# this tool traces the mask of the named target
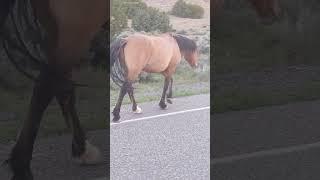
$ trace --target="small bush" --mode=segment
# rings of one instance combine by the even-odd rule
[[[203,17],[204,13],[204,9],[201,6],[193,4],[188,4],[184,1],[182,0],[178,0],[174,5],[171,11],[171,14],[178,17],[187,18],[199,19]]]
[[[132,27],[137,31],[142,31],[149,32],[154,31],[167,32],[171,30],[172,28],[170,24],[169,16],[164,12],[162,12],[155,8],[151,7],[147,7],[145,10],[137,11],[137,15],[132,18]]]
[[[125,12],[128,18],[129,19],[130,19],[135,16],[136,16],[139,11],[144,10],[148,7],[147,6],[146,3],[145,3],[140,0],[126,0],[123,2],[125,7]]]

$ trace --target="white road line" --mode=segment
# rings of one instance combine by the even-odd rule
[[[314,148],[320,148],[320,142],[318,142],[314,143],[306,144],[294,146],[283,148],[279,148],[268,150],[251,153],[247,153],[240,155],[231,156],[218,158],[213,158],[211,161],[211,165],[225,164],[230,163],[237,161],[253,158],[259,158],[269,156],[279,155],[288,153],[300,151],[307,150]]]
[[[111,123],[110,126],[111,126],[127,123],[138,121],[151,119],[161,117],[170,116],[180,114],[192,112],[204,110],[210,109],[210,106],[206,106],[208,107],[205,107],[193,109],[186,110],[173,112],[171,113],[162,114],[151,116],[144,117],[140,118],[125,120],[121,121],[118,123]]]

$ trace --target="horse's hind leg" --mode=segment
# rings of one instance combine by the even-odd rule
[[[127,91],[130,99],[133,105],[132,106],[132,110],[133,112],[138,114],[141,113],[142,113],[142,109],[137,105],[134,95],[133,91],[134,91],[132,84],[133,83],[128,83],[128,86]]]
[[[33,178],[30,167],[30,163],[32,158],[33,147],[43,114],[43,113],[54,96],[53,88],[53,84],[50,82],[55,82],[50,78],[50,74],[46,72],[41,72],[39,78],[39,82],[36,83],[33,90],[33,93],[27,118],[24,122],[22,129],[18,137],[17,143],[15,145],[12,150],[9,158],[7,161],[9,165],[13,172],[13,176],[12,180],[32,180]]]
[[[168,89],[167,98],[167,102],[171,104],[172,104],[172,102],[170,98],[172,98],[172,91],[173,79],[171,76]]]
[[[64,117],[67,124],[71,129],[73,134],[72,147],[72,155],[78,163],[83,164],[94,164],[99,163],[102,159],[100,151],[94,146],[92,145],[87,141],[86,140],[85,133],[80,123],[75,106],[75,89],[70,82],[66,81],[67,83],[62,87],[60,88],[64,91],[60,91],[56,96],[58,102],[61,108]]]
[[[113,112],[112,112],[114,116],[113,120],[114,122],[119,121],[120,117],[120,110],[122,102],[124,97],[127,92],[128,84],[128,82],[125,82],[122,86],[120,90],[120,91],[119,95],[118,100],[115,107],[114,108]]]
[[[161,109],[165,109],[167,106],[165,102],[166,98],[166,92],[167,92],[170,81],[170,78],[172,77],[165,77],[164,85],[163,90],[163,91],[161,99],[159,103],[159,105]]]

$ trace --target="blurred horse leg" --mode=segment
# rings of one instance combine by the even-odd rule
[[[120,91],[119,95],[118,100],[115,107],[114,108],[113,112],[112,112],[114,116],[113,120],[114,122],[119,121],[120,117],[120,110],[122,102],[124,97],[127,92],[128,86],[128,82],[124,82],[120,90]]]
[[[30,163],[32,158],[33,147],[37,134],[43,114],[43,113],[53,98],[54,96],[54,84],[51,82],[55,82],[50,72],[42,71],[39,76],[39,82],[36,83],[33,90],[33,93],[27,118],[24,122],[23,126],[16,144],[15,145],[12,150],[8,161],[9,165],[13,172],[13,180],[32,180],[33,178],[30,167]]]
[[[128,83],[128,87],[127,91],[130,99],[133,105],[132,106],[132,110],[133,112],[138,114],[142,112],[142,109],[137,105],[134,95],[134,89],[132,85],[132,83]]]
[[[173,79],[171,76],[168,89],[167,98],[167,102],[170,104],[172,104],[172,102],[170,98],[172,98],[172,91]]]
[[[166,75],[164,83],[163,91],[161,99],[159,103],[159,106],[162,108],[160,109],[165,109],[167,106],[165,102],[166,98],[166,92],[167,92],[171,77],[167,77]]]
[[[89,143],[86,139],[85,133],[80,123],[75,105],[75,87],[73,86],[71,81],[67,80],[63,80],[63,85],[59,88],[63,91],[58,92],[56,96],[58,102],[61,108],[64,117],[67,124],[72,131],[73,136],[72,143],[72,155],[78,163],[83,164],[94,164],[98,163],[102,160],[100,151],[95,147]]]

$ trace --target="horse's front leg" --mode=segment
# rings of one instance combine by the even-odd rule
[[[166,98],[166,92],[167,92],[171,77],[167,77],[166,75],[164,83],[163,91],[161,99],[159,103],[159,105],[161,109],[165,109],[167,106],[165,102]]]
[[[30,163],[32,159],[33,146],[35,141],[40,124],[41,118],[42,120],[43,113],[54,96],[54,94],[49,74],[45,72],[42,72],[39,77],[39,82],[36,83],[34,88],[29,110],[27,118],[24,122],[22,129],[18,137],[17,143],[15,145],[12,150],[9,158],[7,162],[13,172],[13,176],[12,180],[32,180],[33,176],[30,167]]]
[[[173,83],[173,79],[171,76],[168,89],[167,98],[167,102],[170,104],[172,104],[172,99],[171,101],[172,95],[172,89]]]
[[[127,91],[130,99],[133,105],[132,104],[132,109],[133,113],[140,114],[138,113],[142,113],[142,109],[137,105],[134,95],[134,91],[133,93],[134,90],[132,84],[133,83],[128,83],[128,86]]]
[[[63,115],[68,126],[72,131],[73,136],[72,145],[72,155],[76,162],[80,164],[96,164],[102,161],[102,157],[100,151],[96,147],[92,145],[86,140],[85,133],[80,123],[75,106],[75,89],[70,81],[64,81],[68,83],[66,83],[59,89],[63,90],[58,93],[56,97],[59,104],[61,108]]]
[[[112,112],[114,116],[113,121],[115,122],[119,121],[120,117],[120,110],[122,102],[124,97],[127,92],[128,84],[128,82],[125,82],[122,86],[120,90],[120,91],[119,95],[118,100],[115,107],[114,108],[113,112]]]

